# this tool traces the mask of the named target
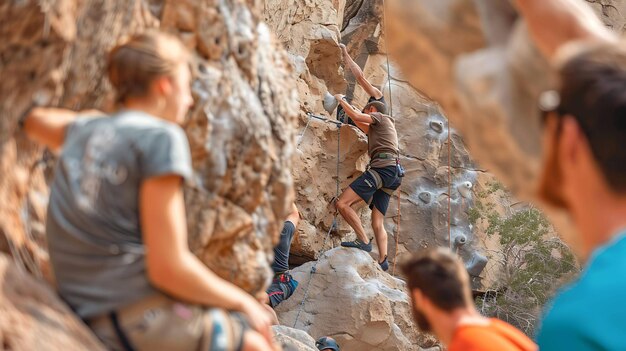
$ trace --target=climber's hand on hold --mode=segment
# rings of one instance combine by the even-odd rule
[[[340,101],[344,100],[344,95],[340,94],[335,94],[334,96],[336,100],[340,102]]]
[[[258,332],[271,344],[273,343],[273,339],[271,330],[271,326],[273,323],[274,317],[264,306],[251,296],[247,300],[243,302],[241,310],[246,316],[251,327]]]

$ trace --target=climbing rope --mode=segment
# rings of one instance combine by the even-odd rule
[[[313,118],[309,115],[307,122],[303,131],[300,135],[298,140],[297,147],[298,151],[300,146],[303,141],[305,134],[309,126],[312,119]]]
[[[335,210],[332,223],[324,239],[323,245],[318,252],[317,259],[312,266],[309,272],[309,278],[305,289],[303,298],[299,306],[293,326],[295,329],[299,319],[302,311],[303,311],[308,295],[313,276],[316,272],[316,268],[324,253],[324,251],[331,233],[333,229],[338,228],[338,212],[335,207]],[[312,118],[320,119],[326,122],[334,123],[337,127],[337,143],[336,166],[336,194],[334,200],[335,201],[339,198],[340,183],[339,179],[340,173],[340,144],[341,122],[337,123],[334,121],[310,113],[306,113],[309,115],[309,123]],[[302,135],[303,137],[306,130],[306,126]]]
[[[401,196],[400,187],[396,188],[397,198],[397,212],[395,218],[395,234],[394,232],[395,245],[393,262],[392,271],[392,275],[395,275],[398,251],[400,233],[401,211]],[[386,37],[387,32],[386,29],[386,5],[384,0],[383,1],[383,26],[385,37],[386,64],[388,80],[389,96],[390,115],[393,119],[393,106],[392,87],[391,82],[392,78],[390,70],[390,64],[388,47]],[[400,158],[400,151],[398,151],[398,158]]]
[[[449,246],[450,250],[452,250],[453,246],[451,238],[451,220],[452,222],[451,213],[451,199],[452,195],[451,172],[451,142],[450,123],[448,119],[448,133],[447,137],[448,155],[448,224]]]

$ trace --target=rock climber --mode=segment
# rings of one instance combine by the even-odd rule
[[[576,227],[568,241],[574,250],[585,262],[582,274],[573,282],[560,291],[548,305],[537,335],[540,350],[626,350],[626,324],[623,317],[626,313],[626,306],[623,302],[623,293],[626,289],[626,175],[626,151],[623,146],[626,135],[626,46],[617,35],[606,28],[585,2],[577,0],[515,0],[516,4],[527,24],[535,44],[556,69],[557,89],[543,94],[539,100],[543,123],[543,159],[538,193],[545,202],[567,213]]]
[[[363,72],[359,66],[348,53],[347,48],[344,44],[340,44],[345,66],[352,72],[357,82],[369,96],[368,103],[376,101],[386,104],[385,98],[380,90],[372,85],[366,78]],[[337,108],[337,119],[342,122],[352,125],[356,125],[350,116],[346,116],[345,108],[340,104]]]
[[[387,256],[387,244],[388,236],[384,226],[384,219],[392,194],[401,184],[401,179],[404,172],[399,162],[398,138],[394,119],[386,114],[387,110],[386,105],[380,101],[371,101],[364,108],[364,112],[360,112],[344,100],[342,95],[338,94],[335,97],[355,124],[368,135],[368,151],[370,158],[368,169],[349,186],[339,197],[336,201],[336,208],[349,225],[354,229],[357,237],[354,241],[342,242],[341,246],[358,248],[368,252],[372,251],[371,241],[367,236],[358,215],[352,206],[362,201],[366,202],[372,211],[371,224],[377,242],[379,253],[379,258],[378,262],[383,270],[387,270],[389,266]]]
[[[190,55],[178,38],[155,31],[136,35],[112,49],[108,57],[108,77],[117,94],[119,110],[105,117],[84,116],[68,110],[49,108],[32,108],[20,119],[26,134],[32,139],[52,149],[61,149],[51,187],[46,230],[51,263],[60,295],[110,350],[269,350],[274,349],[270,326],[272,318],[266,307],[240,288],[217,276],[192,253],[188,246],[182,183],[193,176],[188,140],[180,125],[193,102],[190,91]]]
[[[281,302],[289,298],[294,292],[299,283],[290,275],[288,262],[289,260],[290,248],[293,237],[300,219],[300,214],[295,204],[293,204],[290,214],[286,218],[282,231],[281,231],[278,245],[274,249],[274,261],[271,267],[275,274],[271,284],[267,290],[270,306],[273,308],[277,307]]]
[[[340,347],[334,339],[330,337],[322,337],[316,341],[316,346],[319,351],[340,351]]]
[[[408,292],[411,298],[414,318],[421,331],[434,333],[440,341],[446,346],[448,351],[478,350],[485,351],[526,351],[537,350],[537,346],[524,334],[510,325],[500,320],[487,318],[481,315],[476,309],[473,302],[469,276],[465,267],[460,259],[447,248],[422,250],[402,265],[402,272],[406,278]]]

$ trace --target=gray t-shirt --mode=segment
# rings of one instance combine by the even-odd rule
[[[47,221],[47,236],[51,262],[60,294],[81,317],[88,318],[98,316],[137,301],[157,292],[148,281],[144,259],[145,249],[142,241],[139,212],[139,192],[141,183],[148,178],[168,174],[177,174],[188,180],[192,175],[191,158],[187,139],[182,129],[174,124],[137,111],[127,110],[108,117],[79,119],[67,128],[65,140],[52,184]]]

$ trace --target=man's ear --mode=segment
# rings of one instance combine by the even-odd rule
[[[566,164],[574,165],[579,162],[583,152],[587,150],[584,149],[590,147],[578,123],[571,115],[562,116],[561,127],[558,144],[558,150],[557,150],[559,158]]]

